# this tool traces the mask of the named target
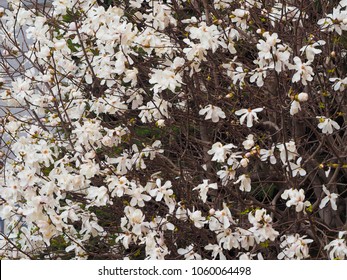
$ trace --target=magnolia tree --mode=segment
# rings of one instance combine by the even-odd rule
[[[208,0],[75,0],[33,1],[9,0],[7,6],[0,8],[1,80],[1,145],[0,216],[5,222],[5,232],[1,234],[0,252],[1,258],[58,259],[347,259],[347,253],[347,178],[347,97],[347,1]]]

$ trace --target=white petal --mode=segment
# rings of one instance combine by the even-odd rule
[[[319,206],[320,209],[324,208],[328,202],[329,201],[329,197],[327,196],[323,198]]]

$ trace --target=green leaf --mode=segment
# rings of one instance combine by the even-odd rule
[[[75,43],[73,43],[71,39],[68,39],[67,42],[67,44],[69,48],[72,52],[78,52],[78,49],[75,47],[80,47],[80,45]]]
[[[269,246],[269,241],[267,240],[264,242],[259,243],[259,245],[263,248],[268,248]]]
[[[245,209],[244,211],[240,212],[240,215],[245,215],[251,212],[251,209]]]

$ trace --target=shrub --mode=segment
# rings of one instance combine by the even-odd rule
[[[288,1],[178,0],[82,1],[76,0],[47,2],[10,0],[7,7],[1,8],[1,104],[2,164],[0,217],[5,218],[6,230],[1,241],[1,258],[62,259],[250,259],[307,259],[346,258],[346,183],[347,174],[346,125],[347,109],[346,88],[346,59],[347,1]]]

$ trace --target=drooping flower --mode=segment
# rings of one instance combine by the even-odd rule
[[[240,187],[238,188],[242,191],[249,192],[251,191],[251,181],[250,177],[244,174],[243,174],[241,175],[240,175],[238,179],[234,184],[240,183]]]
[[[298,113],[301,109],[300,102],[299,102],[295,100],[294,99],[291,103],[290,112],[291,115],[294,115]]]

